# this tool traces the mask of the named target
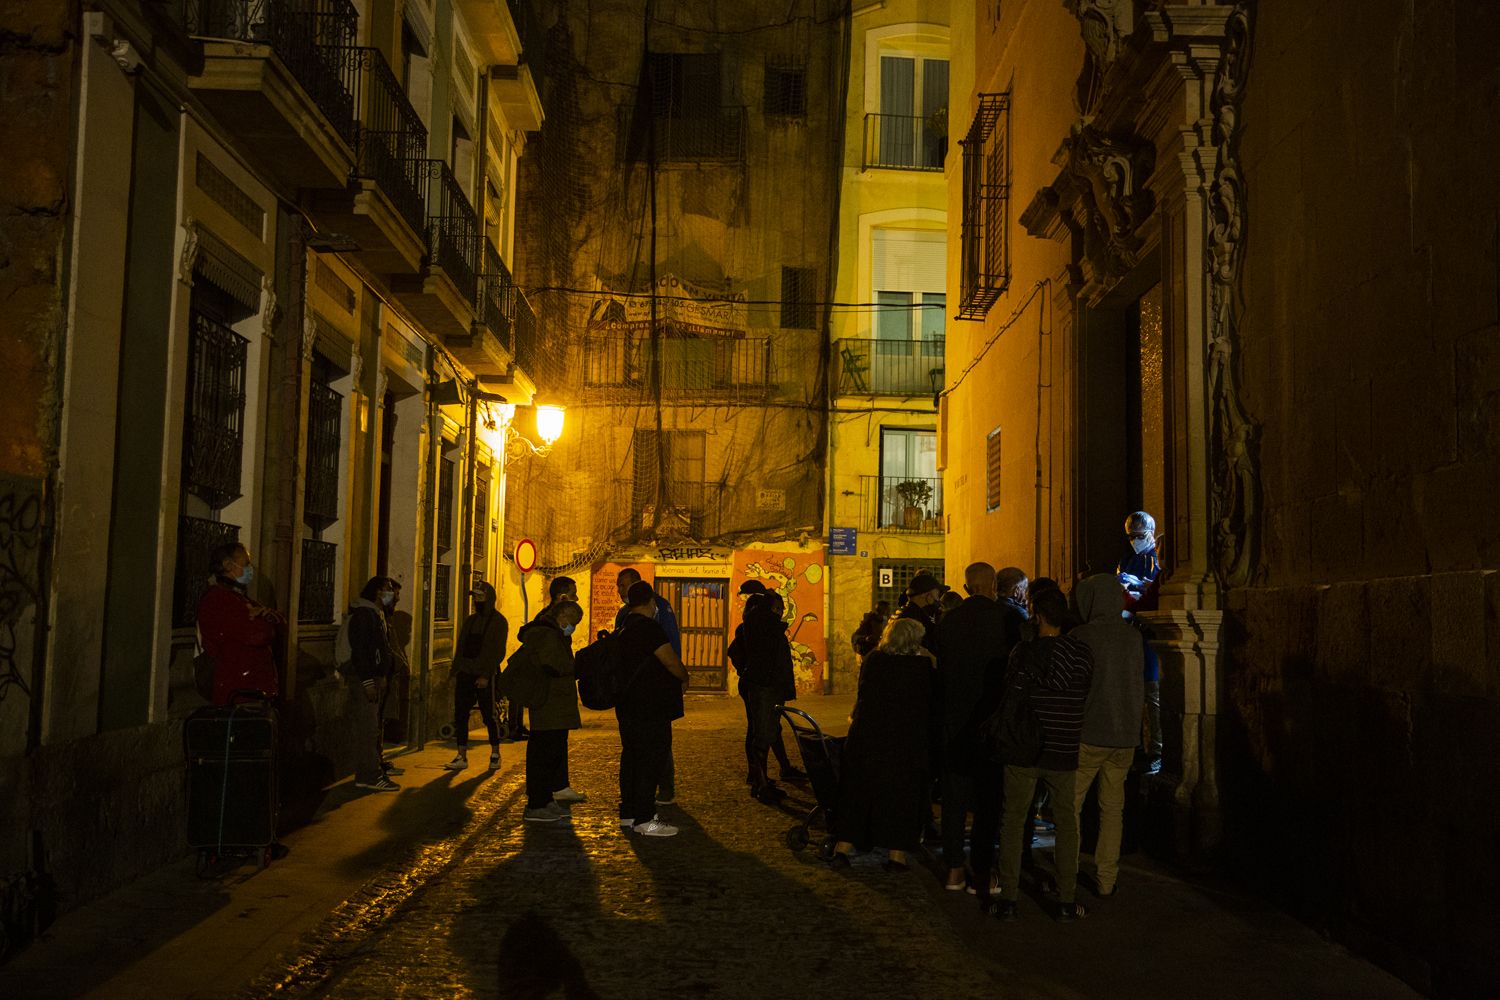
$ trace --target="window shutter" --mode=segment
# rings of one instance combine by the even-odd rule
[[[872,285],[874,291],[902,291],[920,293],[943,293],[946,287],[946,234],[942,231],[910,230],[875,230],[872,245]]]

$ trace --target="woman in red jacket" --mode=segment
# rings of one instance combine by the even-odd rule
[[[242,544],[230,542],[216,547],[211,556],[210,569],[214,579],[197,606],[197,619],[200,642],[214,662],[213,704],[226,706],[236,690],[255,690],[275,699],[279,691],[278,674],[273,651],[279,628],[286,622],[280,613],[255,601],[247,592],[254,571],[248,550]]]

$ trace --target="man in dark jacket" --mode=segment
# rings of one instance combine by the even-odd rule
[[[965,886],[964,832],[966,815],[971,807],[976,812],[972,844],[992,843],[999,816],[999,771],[980,762],[974,740],[979,725],[992,713],[998,702],[1003,675],[1011,650],[1020,639],[1021,615],[1013,608],[998,602],[995,571],[989,563],[977,562],[966,567],[964,588],[969,597],[942,619],[930,644],[936,654],[938,683],[943,693],[941,716],[942,745],[941,830],[944,859],[948,868],[946,888],[960,892]],[[977,799],[994,799],[980,806]]]
[[[929,637],[941,611],[938,601],[945,588],[933,575],[925,571],[920,571],[914,576],[907,587],[907,598],[898,611],[896,617],[913,619],[922,623]]]
[[[349,609],[348,636],[351,657],[348,666],[355,704],[356,730],[356,787],[374,791],[394,791],[400,787],[388,778],[382,766],[380,734],[380,708],[382,696],[395,662],[389,639],[386,618],[387,610],[394,604],[394,591],[386,577],[376,576],[367,582]]]
[[[1095,854],[1097,894],[1112,896],[1116,883],[1123,821],[1125,781],[1141,739],[1141,718],[1145,692],[1144,671],[1144,643],[1140,633],[1122,618],[1124,599],[1118,580],[1112,574],[1096,574],[1080,582],[1074,594],[1083,623],[1068,633],[1089,646],[1094,664],[1094,680],[1088,696],[1080,748],[1074,812],[1080,812],[1090,786],[1098,779],[1099,833]],[[1056,815],[1062,816],[1062,801],[1057,801]]]
[[[477,703],[488,733],[491,749],[489,768],[492,772],[500,767],[499,732],[495,717],[494,686],[496,674],[505,655],[508,638],[508,621],[496,609],[494,587],[481,580],[470,591],[474,609],[455,638],[454,654],[451,668],[454,692],[454,726],[458,753],[445,767],[451,770],[462,770],[467,767],[470,711]]]
[[[1073,633],[1062,635],[1060,630],[1067,620],[1067,606],[1059,591],[1038,595],[1039,638],[1015,646],[1007,674],[1004,699],[1027,699],[1042,732],[1041,750],[1035,761],[1004,763],[1004,805],[1000,835],[999,882],[1000,899],[991,908],[1002,920],[1017,918],[1023,838],[1034,792],[1039,781],[1050,791],[1055,807],[1057,888],[1061,905],[1055,916],[1062,921],[1076,920],[1085,913],[1076,902],[1079,839],[1077,813],[1067,805],[1074,801],[1074,782],[1079,760],[1079,742],[1093,669],[1088,646]],[[976,861],[976,875],[983,879],[980,896],[988,895],[988,872],[979,872]]]
[[[679,661],[682,654],[680,630],[675,613],[669,601],[653,591],[653,619],[660,625]],[[668,749],[658,782],[656,797],[658,804],[671,804],[675,802],[675,764],[670,744],[670,726],[668,732]],[[623,605],[616,614],[615,629],[620,630],[628,620],[630,608],[627,596],[632,585],[643,581],[638,570],[628,567],[617,573],[617,590]]]
[[[620,823],[645,836],[668,837],[676,835],[677,828],[660,820],[655,813],[654,791],[671,749],[671,722],[683,715],[683,692],[689,676],[656,616],[655,592],[647,582],[637,580],[626,592],[627,615],[619,633],[620,662],[629,682],[621,692],[615,709],[621,739],[620,785],[621,792]]]
[[[776,742],[780,728],[780,704],[796,697],[792,658],[785,625],[780,616],[779,595],[760,593],[751,596],[746,605],[744,620],[729,648],[729,656],[739,675],[739,693],[745,705],[748,729],[746,748],[751,795],[768,804],[779,800],[785,795],[769,778],[767,767],[768,754]]]

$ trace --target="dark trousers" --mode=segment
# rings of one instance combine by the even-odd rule
[[[941,774],[941,836],[943,860],[945,866],[951,869],[963,868],[965,864],[964,845],[966,817],[971,808],[979,812],[974,799],[974,781],[968,773],[946,770]]]
[[[493,688],[493,682],[482,688],[476,686],[477,676],[459,673],[454,676],[454,725],[457,747],[464,750],[468,747],[469,715],[476,702],[487,729],[490,745],[499,748],[499,733],[496,721]]]
[[[526,753],[526,787],[529,809],[541,808],[553,801],[553,793],[566,786],[565,772],[569,730],[533,730],[529,738]]]
[[[620,790],[621,799],[620,816],[638,823],[649,821],[656,813],[656,790],[671,757],[671,721],[659,717],[626,715],[617,717],[621,739]]]
[[[970,864],[975,887],[981,896],[989,896],[991,872],[994,866],[997,839],[1000,829],[1004,788],[1004,772],[1000,764],[976,763],[970,781],[974,816],[974,820],[970,835]],[[945,835],[947,826],[948,804],[945,791],[944,807]],[[949,863],[953,868],[962,864],[961,846],[957,864]],[[950,857],[945,836],[944,848],[945,858]]]

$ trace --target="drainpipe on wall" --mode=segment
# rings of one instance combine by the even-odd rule
[[[427,395],[427,454],[419,484],[419,517],[421,521],[418,562],[422,576],[417,620],[413,632],[420,637],[418,647],[415,651],[418,675],[410,689],[415,692],[411,714],[415,721],[415,734],[409,734],[409,745],[422,746],[427,740],[428,721],[427,708],[433,632],[435,625],[433,610],[433,589],[436,561],[436,503],[437,477],[441,456],[441,416],[439,405]],[[438,381],[429,355],[425,381],[429,387]]]

